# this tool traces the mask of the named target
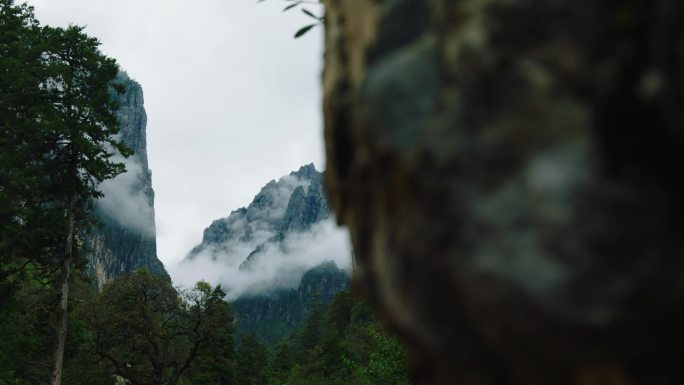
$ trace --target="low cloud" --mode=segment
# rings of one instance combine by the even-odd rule
[[[124,162],[127,171],[111,179],[103,182],[100,186],[100,190],[105,196],[97,200],[96,205],[100,211],[125,228],[151,236],[155,236],[155,222],[153,202],[152,196],[148,196],[147,176],[143,167],[134,156],[127,159],[120,158],[114,160]]]
[[[216,255],[220,250],[204,251],[191,260],[186,260],[169,268],[169,272],[176,284],[182,287],[189,287],[199,280],[204,280],[215,285],[219,283],[228,295],[228,299],[232,300],[244,295],[263,294],[278,289],[297,287],[305,271],[325,261],[333,261],[341,268],[351,272],[351,246],[347,229],[338,227],[332,218],[313,225],[308,231],[288,234],[281,242],[267,242],[262,249],[252,257],[249,267],[240,269],[239,263],[246,257],[238,258],[234,255]],[[245,249],[238,252],[244,253]]]

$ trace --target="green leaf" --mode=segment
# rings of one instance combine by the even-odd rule
[[[289,5],[283,9],[283,12],[287,11],[299,5],[301,2],[300,3],[299,1]]]
[[[313,14],[313,13],[306,9],[302,9],[302,12],[311,17],[317,20],[320,20],[320,18]]]
[[[294,38],[298,38],[305,34],[314,27],[319,24],[312,24],[301,28],[295,33]]]

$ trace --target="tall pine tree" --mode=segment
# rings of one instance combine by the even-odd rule
[[[266,385],[267,381],[266,374],[267,374],[268,352],[265,347],[258,342],[254,333],[243,335],[241,339],[241,343],[236,356],[236,383],[242,385]]]
[[[40,87],[44,77],[44,67],[41,59],[43,44],[42,33],[31,8],[25,5],[15,5],[13,0],[0,0],[0,306],[12,297],[13,292],[27,271],[45,256],[50,254],[49,249],[59,243],[54,237],[57,226],[49,217],[53,212],[38,204],[45,201],[46,181],[40,171],[42,141],[38,132],[38,126],[45,121],[43,112],[49,108]],[[58,222],[60,216],[54,215]]]
[[[115,60],[104,56],[98,49],[99,41],[85,34],[82,27],[71,26],[66,29],[43,27],[43,35],[46,41],[46,49],[42,56],[47,75],[40,87],[50,105],[40,136],[46,141],[48,151],[45,156],[55,198],[51,205],[60,209],[66,219],[62,241],[62,252],[59,256],[59,276],[56,282],[60,292],[56,330],[57,338],[54,355],[53,385],[60,385],[66,336],[69,283],[72,268],[78,257],[79,243],[76,235],[88,229],[92,222],[89,206],[94,198],[103,196],[97,188],[102,181],[112,178],[124,171],[124,165],[110,160],[116,151],[126,156],[130,153],[116,138],[119,129],[115,114],[116,106],[111,96],[111,85],[119,69]]]

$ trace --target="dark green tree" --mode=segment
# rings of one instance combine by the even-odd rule
[[[322,334],[322,329],[325,309],[318,295],[314,295],[309,306],[309,314],[301,333],[299,340],[300,359],[306,357],[310,350],[314,349],[320,342]]]
[[[290,349],[290,343],[279,346],[270,365],[269,376],[269,384],[306,385],[340,385],[353,384],[376,385],[408,385],[408,379],[405,367],[403,348],[396,338],[384,332],[366,305],[348,291],[339,292],[328,306],[312,303],[310,313],[306,323],[302,329],[291,336],[292,344],[296,349]]]
[[[130,152],[115,139],[119,128],[114,113],[116,106],[112,99],[112,81],[119,70],[115,62],[98,51],[99,42],[83,33],[80,27],[58,28],[40,27],[33,14],[32,8],[25,5],[15,5],[14,0],[0,0],[0,126],[0,286],[3,302],[8,301],[24,279],[42,283],[44,289],[56,288],[59,292],[59,305],[52,309],[57,315],[54,325],[57,337],[53,357],[54,365],[52,385],[60,384],[66,339],[68,294],[71,271],[78,259],[79,242],[76,236],[85,232],[93,224],[88,204],[101,195],[96,186],[123,171],[123,165],[109,159],[115,152],[125,156]],[[29,282],[23,289],[32,287]]]
[[[45,121],[45,111],[50,108],[41,89],[45,67],[41,61],[44,42],[42,32],[33,14],[32,8],[25,5],[15,5],[13,0],[0,0],[0,306],[11,297],[28,270],[35,270],[46,257],[53,254],[60,241],[59,224],[63,217],[43,203],[48,201],[49,190],[47,178],[41,174],[43,161],[44,145],[40,133],[41,122]]]
[[[293,342],[288,338],[286,338],[277,345],[272,355],[272,358],[269,363],[268,372],[269,384],[276,385],[282,385],[284,381],[289,375],[289,373],[294,364]]]
[[[44,203],[63,212],[66,221],[63,228],[62,251],[58,257],[59,274],[56,284],[60,293],[60,300],[57,309],[58,319],[56,328],[57,340],[54,352],[54,368],[52,385],[60,385],[66,339],[69,283],[72,268],[77,261],[79,248],[77,236],[92,227],[93,219],[89,207],[93,199],[103,196],[97,187],[102,181],[112,178],[125,170],[123,164],[112,161],[111,157],[117,152],[125,156],[131,152],[116,138],[119,128],[115,113],[117,107],[111,97],[111,85],[118,72],[116,61],[100,53],[98,40],[84,34],[82,27],[71,26],[65,29],[44,27],[42,32],[47,43],[42,58],[47,76],[41,84],[41,88],[50,104],[45,119],[40,126],[40,137],[46,145],[44,156],[45,176],[49,176],[54,200]]]
[[[232,327],[233,318],[227,303],[222,300],[225,294],[218,288],[212,288],[208,283],[200,282],[190,291],[178,293],[167,278],[155,276],[146,271],[139,271],[130,276],[116,279],[105,287],[100,298],[85,311],[84,317],[92,334],[91,351],[107,362],[113,374],[120,376],[134,385],[175,385],[190,377],[210,379],[210,384],[232,384]],[[208,369],[208,373],[198,373],[203,369]]]
[[[50,353],[54,337],[53,329],[49,323],[50,309],[47,305],[54,297],[53,293],[47,290],[42,290],[35,281],[27,279],[18,281],[13,290],[12,296],[4,299],[3,304],[0,308],[0,360],[0,385],[31,384],[38,384],[45,383],[51,372],[52,365]],[[25,274],[32,275],[29,268]]]
[[[100,294],[92,279],[76,276],[70,284],[69,318],[68,323],[69,336],[66,343],[63,379],[63,384],[113,385],[112,376],[109,366],[98,356],[92,353],[89,348],[92,337],[88,324],[83,316],[84,312],[93,302],[98,300]]]
[[[185,299],[190,305],[189,311],[191,319],[204,319],[200,332],[208,336],[199,346],[197,357],[193,360],[186,376],[189,384],[218,385],[231,385],[235,383],[235,355],[233,315],[228,305],[223,299],[225,295],[220,286],[213,288],[205,282],[199,282],[194,290],[186,293]]]
[[[236,383],[242,385],[267,385],[267,376],[268,352],[264,346],[260,344],[253,333],[242,335],[241,343],[237,352],[236,369]]]

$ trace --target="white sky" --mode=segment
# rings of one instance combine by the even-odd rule
[[[87,26],[86,32],[102,41],[101,51],[118,61],[122,69],[142,85],[148,117],[147,133],[149,158],[155,192],[158,256],[167,266],[179,260],[195,245],[201,241],[202,231],[215,219],[226,216],[233,210],[247,205],[265,183],[313,161],[320,171],[324,164],[322,133],[320,76],[322,63],[322,29],[316,28],[300,39],[292,39],[295,30],[312,21],[299,10],[280,12],[288,4],[281,0],[270,0],[257,4],[255,0],[30,0],[42,25],[65,26],[70,23]],[[323,10],[312,4],[309,9],[317,14]]]

